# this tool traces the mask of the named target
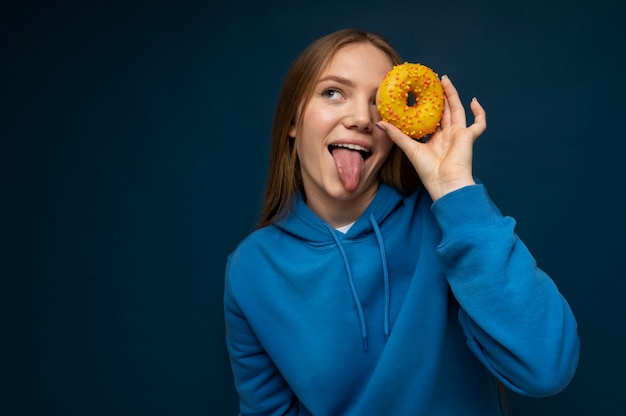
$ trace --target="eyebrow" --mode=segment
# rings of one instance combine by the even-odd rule
[[[329,75],[319,79],[318,84],[322,82],[329,81],[334,81],[347,86],[350,87],[355,87],[355,83],[351,80],[340,76],[330,75]]]

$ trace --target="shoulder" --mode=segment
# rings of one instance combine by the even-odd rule
[[[240,261],[241,258],[247,258],[256,256],[261,252],[264,247],[266,247],[278,238],[280,231],[275,225],[269,225],[255,230],[245,237],[235,248],[228,257],[229,263]]]
[[[271,225],[255,230],[243,239],[227,257],[225,272],[225,291],[233,297],[235,292],[247,291],[256,280],[254,277],[266,273],[268,258],[268,249],[279,230]]]

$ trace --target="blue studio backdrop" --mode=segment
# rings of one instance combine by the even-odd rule
[[[466,104],[476,95],[488,112],[488,129],[476,144],[475,170],[502,211],[518,220],[517,231],[569,301],[577,317],[583,348],[575,379],[560,395],[535,400],[510,394],[513,415],[615,415],[624,411],[626,351],[623,260],[625,223],[624,180],[624,79],[620,65],[625,37],[623,14],[614,2],[567,0],[442,2],[400,1],[218,2],[182,0],[175,2],[22,2],[2,7],[0,24],[1,60],[0,168],[2,184],[0,266],[1,298],[0,415],[235,415],[237,400],[224,343],[222,300],[225,257],[254,226],[258,218],[265,179],[271,122],[281,81],[293,58],[314,39],[343,27],[356,27],[385,34],[408,61],[421,62],[452,78]]]

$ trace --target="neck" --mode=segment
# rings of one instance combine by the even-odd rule
[[[352,223],[358,219],[367,208],[375,196],[378,187],[376,186],[356,196],[347,196],[344,198],[335,198],[329,197],[321,198],[307,194],[306,204],[313,212],[329,224],[334,228],[338,228]]]

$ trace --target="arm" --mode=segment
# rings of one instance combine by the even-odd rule
[[[433,205],[432,209],[442,229],[443,237],[438,250],[449,285],[461,307],[459,319],[467,338],[468,346],[483,364],[509,388],[517,393],[533,396],[544,396],[557,393],[569,383],[576,369],[579,352],[579,341],[575,319],[571,310],[552,280],[540,269],[526,247],[514,233],[515,221],[511,218],[502,216],[489,199],[483,185],[475,185],[454,192],[442,198]]]
[[[457,92],[448,77],[442,77],[442,82],[446,99],[440,127],[424,144],[403,134],[391,124],[383,122],[377,123],[405,153],[412,163],[434,202],[432,209],[444,235],[438,250],[448,282],[461,307],[459,319],[467,338],[469,347],[483,364],[507,386],[518,393],[536,396],[553,394],[565,387],[573,375],[578,360],[579,344],[575,320],[569,307],[550,278],[538,268],[532,256],[514,232],[514,220],[503,217],[489,199],[482,185],[475,185],[472,174],[473,143],[486,130],[486,113],[476,99],[469,104],[474,116],[474,123],[467,127],[464,109]]]
[[[228,260],[224,304],[226,331],[226,344],[229,354],[237,391],[240,399],[240,415],[298,415],[298,402],[290,388],[271,359],[260,344],[236,300],[230,282],[231,259]]]

